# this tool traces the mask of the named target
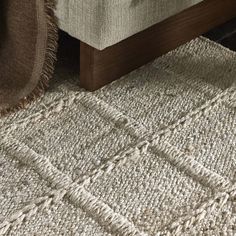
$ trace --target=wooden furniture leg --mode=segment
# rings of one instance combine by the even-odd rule
[[[100,51],[86,44],[81,42],[80,49],[80,80],[81,86],[90,91],[94,91],[139,67],[189,41],[215,27],[235,17],[236,17],[236,0],[206,0],[198,4],[168,19],[149,28],[115,45]]]

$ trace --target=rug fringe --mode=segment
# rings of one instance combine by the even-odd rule
[[[49,86],[49,82],[53,75],[55,66],[57,50],[58,46],[58,34],[57,19],[54,13],[54,10],[56,6],[56,0],[45,0],[45,7],[47,19],[48,34],[47,43],[47,47],[45,55],[45,59],[42,72],[41,77],[37,85],[31,93],[26,97],[20,100],[18,104],[10,108],[0,110],[0,117],[8,115],[14,112],[16,112],[22,109],[24,109],[32,102],[43,95],[48,87]]]

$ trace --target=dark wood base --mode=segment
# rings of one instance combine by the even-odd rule
[[[130,72],[135,69],[168,52],[215,27],[231,19],[236,16],[236,0],[206,0],[201,3],[194,6],[180,13],[137,34],[115,45],[100,51],[86,44],[81,42],[80,51],[80,80],[81,86],[90,91],[96,90]]]

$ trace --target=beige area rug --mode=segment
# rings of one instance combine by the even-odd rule
[[[78,75],[62,67],[58,68],[56,77],[58,81],[52,87],[45,97],[31,105],[27,111],[22,111],[0,120],[0,234],[9,235],[51,235],[101,236],[116,235],[126,236],[147,235],[236,235],[236,71],[236,54],[218,45],[203,38],[199,38],[126,76],[122,79],[94,93],[89,93],[82,90],[77,85]]]

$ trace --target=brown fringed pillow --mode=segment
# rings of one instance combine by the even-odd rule
[[[54,0],[1,0],[0,3],[0,112],[2,116],[16,109],[23,108],[28,103],[43,93],[53,73],[57,46],[57,35],[58,35],[55,17],[53,10],[55,6]]]

